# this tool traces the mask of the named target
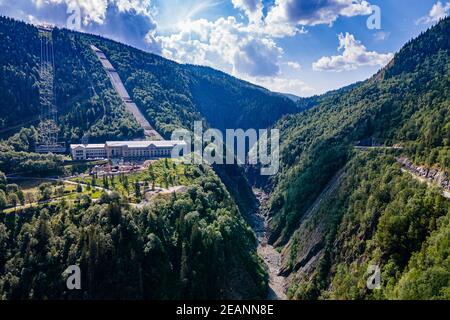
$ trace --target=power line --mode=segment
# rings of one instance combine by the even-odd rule
[[[55,89],[54,79],[55,77],[55,61],[52,28],[47,26],[41,26],[39,29],[39,35],[41,43],[41,58],[39,70],[39,85],[40,111],[40,122],[38,127],[39,139],[38,144],[36,148],[36,152],[43,153],[61,153],[65,152],[65,147],[58,142],[59,127],[57,123],[57,111]]]
[[[10,126],[0,129],[0,134],[3,133],[10,131],[11,131],[20,127],[22,127],[27,124],[39,121],[40,120],[40,116],[36,116],[27,121],[16,124],[12,126]]]

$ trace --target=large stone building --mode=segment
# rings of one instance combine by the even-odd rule
[[[173,149],[176,145],[184,146],[186,142],[180,141],[108,141],[103,144],[72,144],[70,147],[72,158],[74,160],[110,159],[117,159],[140,160],[159,158],[170,157]]]

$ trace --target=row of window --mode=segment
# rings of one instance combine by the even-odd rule
[[[129,151],[128,156],[151,156],[170,155],[171,153],[171,149],[159,149],[155,150],[133,150]]]
[[[87,151],[86,154],[87,157],[96,156],[106,156],[106,152],[96,151]]]
[[[162,148],[164,149],[148,150],[130,150],[127,155],[129,157],[146,157],[169,156],[171,153],[172,148]],[[85,157],[88,159],[99,158],[103,158],[107,157],[107,152],[103,149],[89,149],[85,150],[76,150],[74,155],[77,160],[83,159]],[[112,156],[121,156],[123,153],[113,149],[111,153]]]

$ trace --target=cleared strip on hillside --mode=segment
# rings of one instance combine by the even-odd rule
[[[135,118],[144,130],[144,135],[149,138],[154,139],[161,140],[163,139],[159,133],[153,128],[137,106],[132,100],[125,87],[119,75],[104,53],[99,49],[93,45],[91,45],[91,48],[94,52],[102,64],[105,71],[108,75],[110,79],[113,86],[118,94],[121,98],[126,108]]]

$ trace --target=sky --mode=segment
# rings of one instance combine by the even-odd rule
[[[327,92],[368,78],[389,62],[395,53],[409,40],[415,37],[450,13],[450,1],[442,0],[237,0],[0,0],[0,14],[35,24],[50,23],[58,26],[101,35],[165,57],[179,62],[209,66],[277,92],[289,93],[304,97]]]

